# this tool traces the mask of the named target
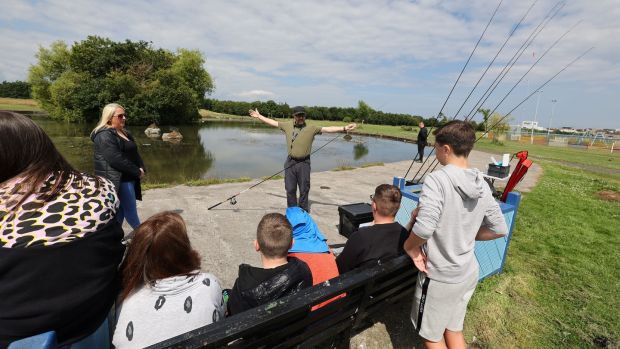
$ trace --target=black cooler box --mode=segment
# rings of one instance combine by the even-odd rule
[[[502,166],[491,163],[489,163],[488,168],[487,175],[500,178],[504,178],[508,176],[510,172],[510,166]]]
[[[358,230],[360,224],[373,221],[372,209],[370,204],[366,203],[356,203],[339,206],[338,208],[339,214],[339,233],[347,238],[354,232]]]

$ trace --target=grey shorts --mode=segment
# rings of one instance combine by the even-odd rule
[[[445,283],[430,279],[422,272],[418,273],[417,282],[411,314],[411,319],[414,327],[418,332],[420,336],[427,340],[434,342],[438,342],[442,340],[444,333],[446,329],[451,331],[458,332],[463,330],[463,324],[468,303],[472,296],[478,282],[478,270],[473,275],[463,282],[456,284]]]

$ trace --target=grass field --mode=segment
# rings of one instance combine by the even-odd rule
[[[0,97],[0,110],[28,111],[36,111],[41,110],[36,101],[29,99],[24,99],[6,98]]]
[[[485,141],[476,145],[478,149],[500,153],[527,149],[534,160],[543,167],[544,174],[532,192],[525,194],[519,211],[504,273],[490,278],[480,284],[470,304],[465,331],[468,340],[475,346],[494,348],[555,348],[620,347],[620,321],[618,317],[620,302],[620,202],[600,199],[599,193],[606,191],[620,199],[620,154],[610,154],[604,151],[558,148],[509,142],[502,146]]]

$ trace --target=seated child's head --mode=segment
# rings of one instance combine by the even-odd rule
[[[402,195],[398,187],[388,184],[380,184],[375,190],[372,201],[373,213],[379,214],[380,216],[387,217],[395,217],[399,209]]]
[[[292,226],[284,215],[277,213],[269,213],[264,216],[258,224],[256,245],[257,249],[264,257],[269,259],[286,258],[287,254],[292,245]]]
[[[467,158],[473,148],[475,141],[475,131],[470,123],[460,120],[453,120],[434,131],[435,139],[436,156],[438,160],[442,165],[446,164],[450,156]]]
[[[122,267],[123,287],[121,298],[125,299],[131,292],[146,283],[151,283],[157,280],[174,276],[185,275],[200,269],[201,261],[200,255],[192,247],[186,229],[185,222],[179,214],[169,211],[165,211],[152,216],[142,223],[135,231],[134,237],[129,245],[126,257]]]

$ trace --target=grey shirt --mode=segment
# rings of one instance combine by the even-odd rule
[[[428,277],[434,280],[447,283],[460,283],[477,271],[478,267],[474,254],[475,238],[480,227],[484,225],[499,234],[507,234],[507,225],[498,203],[492,196],[490,189],[477,169],[462,169],[452,165],[448,165],[430,174],[425,179],[419,203],[420,210],[412,231],[421,238],[427,240],[424,248],[428,258],[427,263]]]

